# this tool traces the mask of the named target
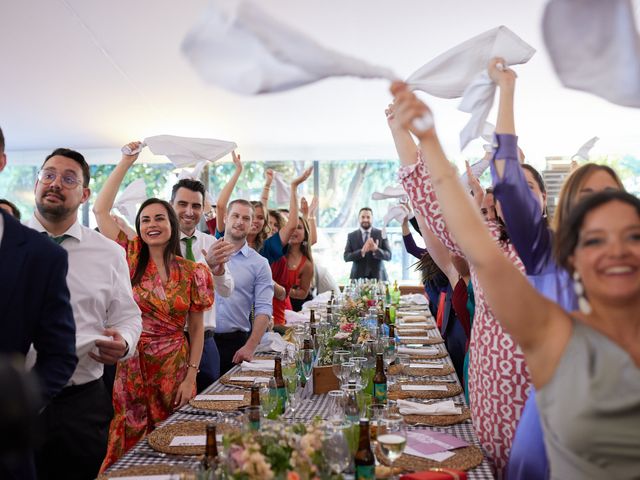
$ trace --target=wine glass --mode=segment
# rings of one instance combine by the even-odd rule
[[[407,380],[409,370],[410,360],[410,355],[397,355],[397,363],[399,367],[399,371],[398,380],[402,382]]]
[[[260,401],[262,408],[263,416],[266,418],[272,418],[278,402],[277,386],[275,378],[272,376],[268,378],[267,382],[263,382],[257,383],[260,390]]]
[[[285,385],[287,392],[287,403],[289,412],[294,423],[296,419],[296,413],[301,403],[301,392],[298,386],[298,381],[297,377],[293,377],[285,379]]]
[[[302,373],[305,378],[306,382],[309,382],[312,374],[314,361],[314,349],[300,349],[298,352],[298,361]]]
[[[344,350],[337,350],[333,352],[332,365],[332,370],[335,376],[340,380],[341,370],[341,363],[346,362],[351,354],[351,352]]]
[[[331,469],[331,473],[340,476],[343,471],[350,465],[352,458],[350,446],[348,440],[348,430],[352,425],[341,422],[331,422],[324,428],[322,441],[323,445],[322,450],[325,457]]]
[[[383,357],[385,365],[385,368],[388,368],[391,363],[395,360],[396,350],[396,342],[395,338],[385,337],[383,340]]]
[[[342,420],[344,417],[344,403],[346,395],[343,390],[333,390],[328,392],[329,399],[329,403],[328,416],[330,420]]]
[[[401,456],[406,446],[407,438],[406,426],[403,418],[401,414],[387,412],[386,416],[382,420],[382,424],[377,433],[377,441],[383,455],[388,458],[393,472],[395,463]],[[394,473],[393,478],[396,479],[397,477]]]
[[[372,404],[367,406],[367,418],[369,418],[370,426],[370,437],[371,441],[377,444],[377,434],[380,428],[382,420],[386,414],[387,410],[387,406],[383,404]]]
[[[355,363],[350,360],[340,364],[340,375],[341,385],[347,384],[351,381],[355,379],[356,383],[359,379],[354,378],[355,370]]]

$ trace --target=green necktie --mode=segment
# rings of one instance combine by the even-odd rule
[[[51,240],[56,243],[56,244],[61,245],[62,242],[68,238],[70,238],[70,235],[64,234],[63,235],[55,237],[53,236],[49,236],[50,240]]]
[[[186,245],[186,254],[185,258],[188,260],[196,262],[195,261],[195,257],[193,252],[192,245],[194,237],[186,237],[181,239],[184,241]]]

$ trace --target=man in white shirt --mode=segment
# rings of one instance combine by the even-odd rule
[[[222,239],[219,240],[212,236],[197,230],[203,211],[205,195],[205,187],[200,181],[189,179],[182,179],[172,187],[171,203],[179,219],[182,256],[189,260],[208,265],[213,274],[215,294],[228,298],[234,290],[234,281],[224,264],[226,260],[220,260],[228,257],[233,251],[235,247]],[[215,318],[214,307],[204,313],[204,346],[197,376],[197,390],[199,393],[220,377],[220,356],[214,340]],[[210,264],[206,262],[208,255]]]
[[[135,353],[142,327],[140,311],[134,300],[124,249],[92,229],[82,226],[78,221],[78,207],[89,199],[89,167],[81,154],[70,149],[57,149],[45,159],[38,176],[35,188],[36,213],[27,225],[49,236],[67,251],[69,266],[67,278],[76,327],[76,348],[79,362],[68,384],[42,413],[45,437],[44,443],[36,453],[36,465],[39,479],[55,478],[76,479],[95,478],[106,452],[109,426],[113,411],[110,397],[102,380],[103,364],[112,364],[130,357]]]

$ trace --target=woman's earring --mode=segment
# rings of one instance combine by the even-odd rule
[[[575,293],[578,298],[578,305],[579,309],[583,314],[588,315],[593,311],[585,295],[584,287],[581,281],[581,277],[577,271],[573,272],[574,289]]]

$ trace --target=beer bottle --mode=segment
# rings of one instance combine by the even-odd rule
[[[249,411],[249,426],[251,430],[260,430],[260,411],[253,409]],[[257,385],[252,385],[251,390],[251,401],[250,406],[259,408],[261,406],[260,399],[260,387]]]
[[[373,378],[373,399],[374,403],[381,404],[386,404],[387,400],[387,379],[384,370],[383,354],[379,352],[376,356],[376,369],[375,374]]]
[[[260,400],[260,389],[259,385],[252,385],[251,388],[251,394],[250,405],[253,406],[259,406],[261,405]]]
[[[386,305],[390,305],[392,300],[391,297],[391,293],[389,288],[389,284],[387,283],[385,286],[385,303]]]
[[[386,325],[390,325],[391,323],[390,306],[386,306],[385,308],[384,315],[384,322]]]
[[[377,316],[378,335],[381,337],[386,335],[387,329],[385,326],[383,313],[380,310],[377,315]]]
[[[200,466],[200,471],[205,475],[199,475],[199,478],[203,478],[207,479],[211,478],[215,478],[215,472],[218,462],[218,455],[216,433],[216,425],[210,422],[206,427],[206,440],[205,455]]]
[[[355,467],[356,471],[355,478],[357,480],[373,480],[376,478],[375,473],[375,459],[371,447],[369,432],[369,422],[366,418],[362,418],[360,421],[359,447],[355,455]]]
[[[285,385],[282,373],[282,360],[280,355],[275,357],[274,376],[276,384],[278,403],[276,409],[275,408],[277,416],[284,414],[286,406],[286,402],[287,394]]]
[[[388,337],[391,338],[395,338],[395,325],[390,323],[388,327],[389,329]]]

